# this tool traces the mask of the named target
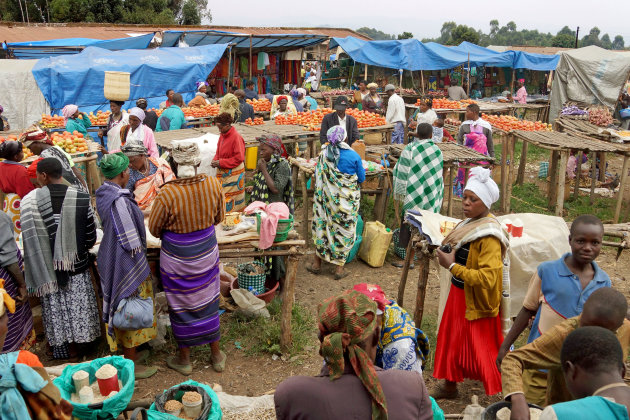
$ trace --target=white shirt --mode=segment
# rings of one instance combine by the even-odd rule
[[[405,104],[403,98],[396,94],[393,94],[389,99],[387,107],[386,118],[387,123],[394,124],[392,123],[401,122],[405,124],[406,120],[405,113]]]
[[[418,124],[425,123],[432,125],[434,121],[438,119],[438,117],[436,113],[433,109],[429,108],[426,112],[422,113],[423,112],[419,112],[416,119]]]
[[[344,114],[344,118],[342,119],[337,113],[337,117],[339,121],[339,125],[341,126],[345,129],[346,128],[346,124],[347,114]]]

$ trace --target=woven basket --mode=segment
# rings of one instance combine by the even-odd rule
[[[266,273],[266,268],[264,264],[258,261],[254,261],[249,263],[239,265],[238,268],[237,280],[239,288],[246,290],[252,289],[255,294],[260,294],[265,292],[265,283],[267,274]],[[244,273],[244,267],[249,264],[264,267],[265,271],[261,274],[255,274],[255,275]]]
[[[104,95],[108,100],[121,101],[125,101],[129,99],[130,95],[130,72],[105,71],[104,86]]]

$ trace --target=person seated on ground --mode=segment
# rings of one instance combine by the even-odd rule
[[[325,300],[318,308],[318,323],[321,346],[320,352],[326,363],[318,377],[294,376],[285,380],[277,387],[274,397],[277,420],[339,419],[411,419],[429,420],[433,418],[431,403],[421,374],[417,371],[383,370],[374,366],[380,334],[380,327],[377,320],[377,305],[363,294],[353,290]]]
[[[129,109],[129,124],[122,127],[120,131],[121,145],[124,146],[127,144],[139,144],[145,146],[150,157],[157,158],[159,154],[153,131],[150,128],[143,124],[145,117],[144,111],[137,107]],[[118,150],[110,152],[120,152]],[[105,155],[108,152],[104,151]]]
[[[400,211],[401,224],[399,232],[399,246],[405,248],[411,238],[411,232],[409,226],[404,221],[407,210],[414,209],[421,209],[439,213],[442,205],[444,188],[442,175],[443,169],[443,159],[441,150],[432,141],[433,129],[428,123],[420,123],[417,128],[416,137],[405,146],[394,168],[393,174],[394,192],[394,199],[402,204]],[[401,262],[391,262],[395,267],[403,267]]]
[[[254,109],[252,105],[246,102],[246,96],[244,91],[239,89],[233,94],[238,98],[240,114],[236,122],[245,122],[248,118],[252,120],[255,118],[255,114]]]
[[[444,129],[444,119],[439,118],[434,121],[432,125],[433,133],[433,143],[440,143],[445,141],[450,142],[456,142],[448,131]]]
[[[156,132],[177,130],[185,128],[185,116],[181,108],[184,107],[184,103],[182,95],[178,93],[172,94],[172,105],[165,109],[158,120]]]
[[[258,98],[258,95],[254,89],[255,85],[254,81],[252,80],[248,80],[250,81],[247,81],[245,89],[244,88],[245,98],[248,99],[252,100]]]
[[[594,326],[581,328],[569,334],[562,346],[561,355],[562,368],[567,387],[576,400],[552,405],[546,408],[541,415],[541,420],[571,420],[581,418],[587,418],[593,420],[605,420],[612,419],[625,420],[629,419],[630,403],[630,388],[624,381],[626,369],[624,363],[623,352],[618,340],[612,332],[603,328]]]
[[[340,96],[336,98],[333,108],[336,112],[325,115],[321,123],[320,136],[320,142],[323,146],[327,141],[327,134],[330,128],[339,125],[346,129],[347,137],[345,141],[350,147],[360,137],[357,120],[352,116],[347,114],[346,110],[348,106],[348,99],[344,96]]]
[[[141,98],[136,101],[136,106],[141,109],[142,109],[145,114],[145,118],[143,124],[148,127],[155,132],[158,119],[158,116],[156,112],[152,110],[147,110],[148,104],[146,98]]]
[[[534,341],[507,354],[501,365],[503,395],[506,400],[512,400],[512,419],[529,418],[529,414],[523,384],[523,372],[528,369],[548,369],[547,383],[546,405],[572,400],[563,378],[561,368],[561,352],[562,344],[570,333],[582,327],[591,326],[598,326],[614,332],[622,347],[624,360],[627,356],[630,345],[630,322],[626,318],[628,307],[626,299],[622,293],[611,288],[607,287],[594,291],[584,304],[582,314],[564,321],[551,328]]]
[[[448,99],[452,101],[458,101],[463,100],[468,98],[468,97],[464,89],[460,86],[458,86],[458,84],[457,80],[453,79],[451,79],[450,84],[450,86],[447,91],[448,93]]]
[[[289,102],[289,98],[284,95],[279,95],[281,96],[276,96],[272,102],[272,106],[270,115],[272,120],[276,119],[279,116],[297,115],[297,111],[293,101]]]
[[[150,157],[145,146],[136,142],[135,144],[126,144],[121,151],[129,158],[129,179],[126,185],[126,189],[132,193],[138,205],[146,217],[149,215],[154,200],[162,185],[176,178],[169,164],[163,159],[159,157]]]
[[[461,124],[457,138],[458,144],[466,145],[466,134],[476,133],[485,136],[486,140],[487,155],[493,157],[495,156],[492,135],[492,129],[491,125],[480,117],[480,107],[476,104],[470,104],[466,107],[465,116],[466,120]],[[474,146],[473,149],[477,149]]]
[[[481,99],[482,97],[482,93],[480,89],[479,90],[478,85],[477,83],[473,83],[472,86],[471,94],[470,95],[470,99],[475,99],[473,100]]]
[[[530,343],[554,326],[566,319],[579,315],[585,302],[594,291],[603,287],[611,287],[610,278],[594,261],[600,253],[604,230],[603,224],[595,215],[581,215],[572,222],[569,238],[571,253],[567,253],[557,260],[542,263],[531,279],[522,307],[501,346],[497,358],[498,367],[511,347],[528,325],[531,319],[534,318],[527,342]],[[528,402],[540,405],[544,404],[547,385],[546,372],[535,370],[529,370],[524,373],[525,394]]]
[[[365,172],[361,158],[345,141],[347,135],[344,125],[335,125],[328,130],[327,137],[328,142],[323,145],[318,161],[315,173],[316,187],[313,205],[312,235],[316,253],[312,264],[306,267],[308,271],[314,274],[320,274],[322,259],[336,266],[334,277],[337,281],[347,276],[348,272],[343,270],[346,260],[355,242],[356,227],[361,196],[359,184],[365,182]]]
[[[206,94],[207,88],[207,84],[204,80],[196,83],[197,87],[197,91],[194,98],[188,103],[188,107],[201,107],[206,105],[210,103]]]

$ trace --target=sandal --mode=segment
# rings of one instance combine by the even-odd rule
[[[340,280],[348,276],[349,274],[349,272],[347,271],[345,271],[341,273],[335,273],[334,275],[334,279],[336,280]]]
[[[139,367],[137,365],[134,369],[134,373],[135,379],[146,379],[156,374],[158,370],[158,368],[153,366],[143,366]]]
[[[134,363],[140,364],[146,361],[150,355],[150,351],[146,349],[136,353],[136,358],[134,361]]]
[[[311,273],[317,275],[319,275],[321,272],[321,267],[318,269],[313,268],[313,266],[314,265],[310,264],[306,266],[306,270]]]
[[[458,398],[458,388],[453,391],[448,391],[442,386],[444,385],[438,385],[437,389],[436,389],[430,393],[430,396],[434,398],[435,400],[442,399],[454,399]]]
[[[397,268],[403,268],[404,266],[404,260],[402,261],[395,261],[391,262],[391,265]],[[414,264],[412,262],[409,267],[409,269],[413,269],[414,268]]]
[[[222,361],[217,363],[213,362],[212,366],[215,371],[220,373],[224,371],[227,357],[225,353],[222,351],[220,351],[220,353],[222,357]]]
[[[186,365],[182,365],[177,363],[176,364],[177,356],[171,356],[166,359],[167,366],[172,369],[180,373],[185,376],[189,376],[192,372],[192,365],[190,364]]]

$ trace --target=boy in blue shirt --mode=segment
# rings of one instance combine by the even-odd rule
[[[569,240],[571,252],[554,261],[548,261],[540,264],[530,283],[523,305],[501,347],[497,357],[497,363],[499,367],[504,356],[529,323],[534,317],[527,343],[531,342],[548,330],[564,320],[579,315],[582,311],[583,305],[592,292],[603,287],[611,287],[610,278],[594,261],[600,253],[604,230],[601,220],[594,215],[581,215],[575,219],[571,226]],[[523,380],[527,402],[544,406],[546,397],[546,372],[534,370],[524,371]]]

